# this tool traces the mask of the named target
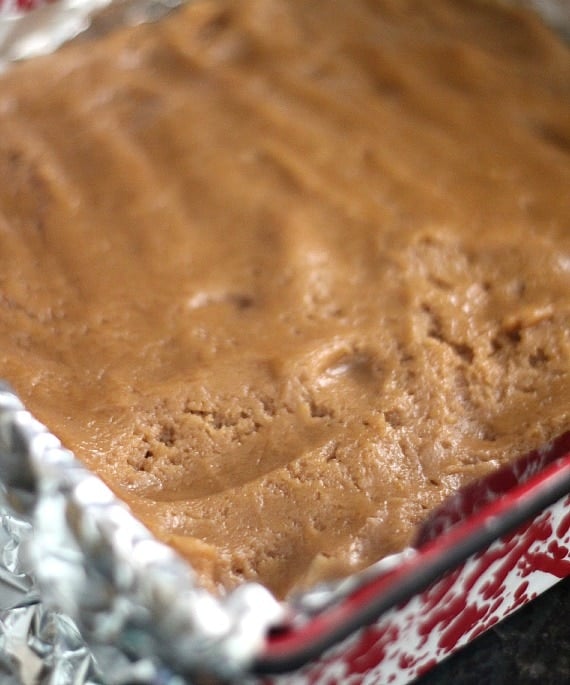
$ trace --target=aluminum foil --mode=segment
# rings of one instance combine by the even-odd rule
[[[96,11],[109,4],[112,0],[62,0],[58,2],[46,4],[31,12],[19,12],[15,2],[4,3],[0,2],[0,71],[6,68],[9,63],[17,60],[53,52],[58,46],[88,28],[92,14]]]
[[[93,28],[93,19],[98,25],[91,31],[97,35],[122,25],[130,25],[157,20],[180,5],[194,0],[0,0],[0,72],[7,68],[11,62],[51,53],[62,44]],[[506,4],[527,7],[538,13],[545,21],[570,41],[570,2],[566,0],[501,0]],[[31,6],[36,9],[27,12]]]
[[[20,0],[25,4],[36,8],[31,11],[23,11],[18,6],[18,0],[0,0],[0,73],[13,62],[51,53],[64,43],[87,31],[97,36],[123,25],[130,25],[157,20],[183,3],[190,0]]]
[[[285,620],[286,610],[263,586],[248,582],[220,600],[196,584],[190,567],[171,548],[155,540],[147,530],[96,476],[83,467],[42,424],[35,420],[8,386],[0,385],[0,478],[6,487],[0,500],[3,550],[0,562],[0,670],[15,683],[61,685],[89,683],[162,683],[172,685],[182,682],[176,674],[197,678],[206,673],[227,681],[243,674],[259,650],[270,627]]]

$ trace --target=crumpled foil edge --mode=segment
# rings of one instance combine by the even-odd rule
[[[12,62],[51,53],[63,43],[73,38],[89,27],[91,15],[109,5],[112,0],[58,0],[41,6],[30,12],[19,11],[11,4],[0,5],[0,73]]]
[[[16,0],[0,0],[0,74],[15,62],[52,53],[60,46],[82,34],[88,33],[95,23],[99,22],[92,33],[99,35],[122,26],[151,22],[159,19],[181,5],[194,0],[27,0],[31,3],[37,5],[31,12],[18,9]]]
[[[0,669],[16,677],[13,683],[63,685],[74,683],[176,683],[176,673],[195,679],[202,674],[229,681],[243,675],[263,644],[267,630],[285,619],[287,610],[263,585],[246,583],[220,599],[197,585],[191,567],[166,545],[157,541],[100,479],[85,468],[42,424],[35,420],[8,386],[0,383],[0,478],[6,487],[0,502],[2,555],[0,560],[3,608],[0,612]]]
[[[90,27],[92,20],[108,11],[112,19],[104,22],[109,30],[122,26],[157,20],[177,7],[189,0],[28,0],[34,11],[19,8],[17,0],[0,0],[0,74],[13,62],[51,53],[64,43],[87,31]],[[529,9],[535,12],[565,39],[570,41],[570,3],[566,0],[496,0],[505,4]]]

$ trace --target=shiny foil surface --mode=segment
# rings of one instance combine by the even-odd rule
[[[32,2],[32,7],[37,6],[35,10],[26,12],[15,1],[5,2],[0,0],[0,72],[6,68],[10,62],[53,52],[61,44],[73,38],[88,28],[93,14],[109,4],[111,0],[63,0],[51,3]]]

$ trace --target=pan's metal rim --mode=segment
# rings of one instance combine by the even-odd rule
[[[256,675],[282,674],[296,670],[319,658],[322,654],[359,630],[378,620],[383,614],[409,600],[458,567],[473,555],[482,552],[493,543],[513,532],[570,493],[570,431],[555,441],[552,447],[552,460],[538,473],[511,488],[483,506],[465,520],[458,523],[435,539],[425,543],[418,549],[418,553],[402,563],[398,568],[378,578],[369,580],[339,603],[326,609],[302,624],[271,635],[267,641],[263,652],[254,662],[252,670]],[[502,472],[508,472],[512,467],[506,467]]]

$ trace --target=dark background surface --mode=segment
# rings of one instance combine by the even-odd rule
[[[488,631],[462,650],[416,681],[415,685],[570,685],[570,577],[561,582],[494,628]]]

